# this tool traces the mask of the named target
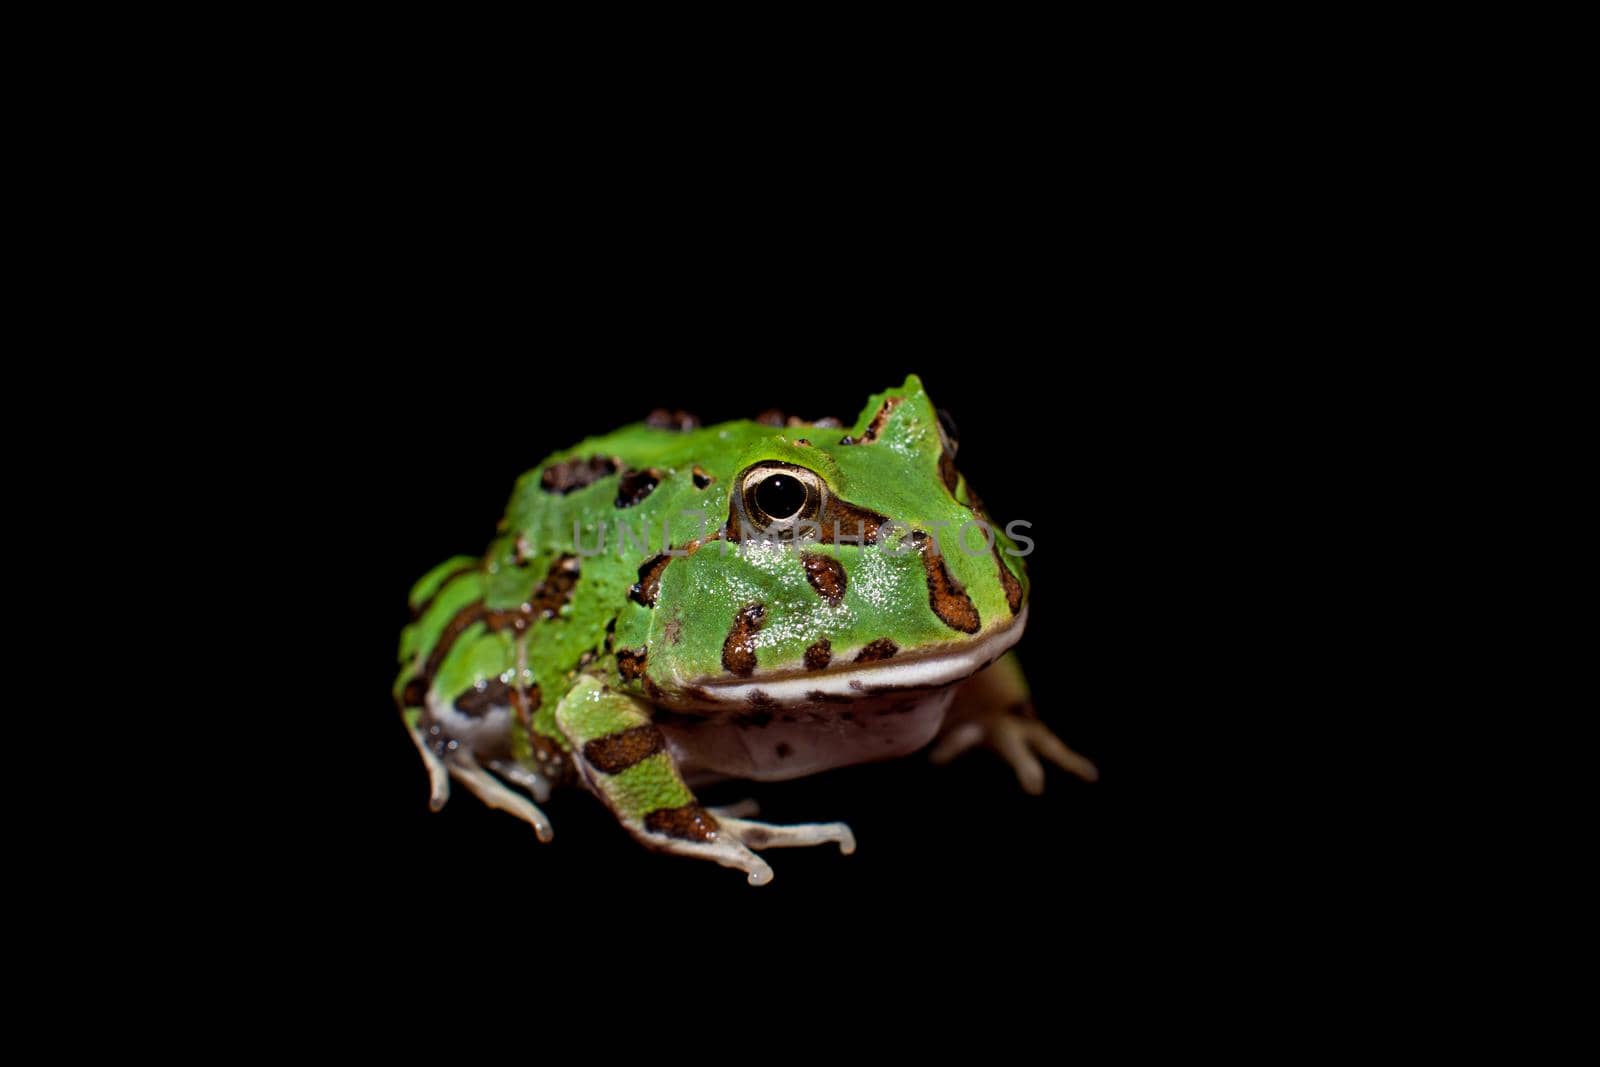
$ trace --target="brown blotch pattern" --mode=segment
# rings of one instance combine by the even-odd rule
[[[657,601],[662,573],[672,558],[664,554],[657,554],[640,565],[638,572],[638,582],[631,587],[629,595],[634,601],[644,606],[653,608]]]
[[[546,491],[564,495],[591,484],[616,472],[618,464],[612,457],[592,456],[587,458],[574,458],[561,461],[547,468],[541,476],[540,485]]]
[[[980,616],[970,597],[950,576],[944,558],[937,553],[933,539],[924,539],[919,542],[925,569],[931,609],[940,620],[957,631],[969,634],[977,633],[981,626]]]
[[[645,819],[645,826],[648,831],[679,839],[702,841],[709,840],[717,832],[719,825],[716,819],[698,804],[691,804],[670,809],[659,809],[648,814]]]
[[[701,468],[697,465],[692,468],[692,475],[693,483],[697,489],[704,489],[710,485],[715,479]]]
[[[529,599],[514,610],[489,610],[481,600],[463,607],[450,621],[438,637],[418,677],[411,680],[427,682],[432,678],[461,635],[474,624],[482,621],[491,633],[510,629],[521,634],[537,619],[554,617],[571,598],[581,572],[576,556],[565,555],[554,561],[545,579],[531,591]]]
[[[629,470],[624,473],[619,484],[615,504],[616,508],[628,508],[638,504],[650,495],[660,482],[662,476],[660,471],[652,468],[644,470]]]
[[[681,410],[669,410],[665,408],[657,408],[651,412],[645,421],[647,425],[653,428],[671,430],[677,432],[687,432],[701,427],[701,420],[694,414]]]
[[[818,670],[825,669],[831,662],[831,641],[824,636],[806,649],[804,656],[805,664],[809,670]]]
[[[862,663],[879,661],[891,658],[899,651],[898,645],[892,640],[888,638],[881,638],[873,641],[862,648],[855,658],[855,662]]]
[[[765,608],[760,604],[751,604],[741,609],[737,614],[723,645],[722,660],[725,671],[741,677],[749,677],[756,667],[755,636],[764,622]]]
[[[702,538],[697,538],[674,550],[681,555],[673,556],[661,553],[647,559],[638,569],[639,581],[630,588],[629,598],[642,605],[652,608],[656,605],[662,573],[673,559],[691,556],[707,543],[722,540],[726,531],[719,529]]]
[[[645,674],[647,663],[648,648],[642,648],[637,650],[623,649],[617,651],[616,655],[619,673],[623,680],[630,682]]]
[[[532,592],[525,606],[528,612],[542,618],[553,618],[572,598],[576,584],[582,573],[578,557],[568,554],[557,558],[552,564],[544,580]]]
[[[837,606],[843,600],[847,584],[846,573],[841,563],[833,557],[818,553],[804,553],[801,558],[809,582],[821,597],[831,606]]]
[[[818,524],[821,528],[820,543],[826,544],[863,542],[868,545],[878,544],[879,528],[889,521],[885,516],[854,505],[831,494],[825,495],[825,500],[818,517]]]
[[[849,436],[839,442],[844,445],[863,444],[869,444],[876,441],[894,408],[903,401],[903,397],[890,397],[885,400],[869,425],[858,440]]]
[[[663,750],[665,746],[664,737],[656,726],[648,724],[627,729],[621,732],[589,741],[584,746],[583,757],[592,767],[606,774],[616,774]]]
[[[951,495],[955,497],[959,483],[960,476],[955,464],[953,455],[948,451],[942,451],[939,462],[939,470],[941,478]]]
[[[407,708],[424,706],[427,689],[425,681],[420,677],[413,677],[407,681],[403,689],[401,699],[402,706]]]
[[[482,717],[494,706],[511,706],[512,696],[515,691],[510,685],[498,679],[493,679],[479,684],[459,695],[454,702],[456,710],[462,714],[472,718]]]
[[[1023,595],[1023,586],[1013,573],[1002,557],[997,542],[994,551],[1000,578],[1010,612],[1014,616],[1020,611]]]
[[[851,704],[855,701],[850,697],[836,694],[832,694],[819,690],[807,692],[807,698],[816,703]]]

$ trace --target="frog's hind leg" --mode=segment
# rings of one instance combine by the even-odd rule
[[[960,687],[946,719],[945,729],[930,754],[934,763],[943,764],[980,743],[993,749],[1010,764],[1024,790],[1031,794],[1043,793],[1046,775],[1039,756],[1091,783],[1098,779],[1098,770],[1090,760],[1069,748],[1037,717],[1025,679],[1014,655],[1009,652],[993,665],[970,679]]]
[[[622,825],[640,842],[659,851],[709,860],[744,872],[750,885],[765,885],[773,879],[772,869],[753,849],[835,843],[847,854],[855,849],[854,838],[848,826],[838,823],[775,826],[700,807],[682,778],[660,730],[652,722],[650,704],[610,689],[593,677],[584,676],[555,709],[556,721],[572,748],[572,756],[586,785],[607,804]],[[754,814],[747,805],[737,805],[740,814]]]
[[[553,826],[540,808],[527,798],[511,790],[478,764],[472,755],[463,748],[447,755],[444,761],[448,769],[448,774],[463,785],[488,807],[505,811],[532,826],[539,840],[547,844],[553,839]]]
[[[441,757],[435,753],[424,737],[414,715],[407,715],[407,730],[425,766],[428,775],[430,791],[429,802],[430,811],[438,812],[444,808],[450,798],[450,771]]]

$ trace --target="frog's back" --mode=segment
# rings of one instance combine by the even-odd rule
[[[638,423],[557,452],[518,479],[499,530],[482,557],[455,557],[434,567],[413,586],[410,598],[413,621],[402,634],[396,696],[411,726],[443,713],[457,720],[510,714],[510,755],[523,760],[544,741],[565,745],[552,717],[554,707],[571,686],[577,668],[608,651],[619,613],[641,605],[640,569],[669,546],[682,548],[720,527],[728,509],[728,487],[735,459],[748,445],[774,434],[774,427],[749,420],[699,429],[684,417],[669,426]]]

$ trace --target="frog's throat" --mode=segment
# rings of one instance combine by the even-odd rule
[[[1007,626],[978,639],[922,653],[912,653],[886,660],[863,664],[849,663],[821,671],[800,673],[784,672],[763,678],[759,673],[747,679],[707,679],[693,683],[698,690],[720,704],[761,704],[770,702],[783,706],[814,706],[820,701],[852,702],[895,691],[939,689],[964,680],[993,663],[1019,640],[1025,628],[1029,609],[1025,605],[1021,613]]]

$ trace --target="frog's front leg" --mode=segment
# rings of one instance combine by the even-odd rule
[[[741,818],[725,812],[719,816],[699,805],[683,780],[661,732],[653,723],[649,703],[610,689],[593,677],[583,676],[556,708],[555,718],[572,749],[572,755],[585,783],[643,845],[660,851],[708,860],[745,872],[752,886],[771,882],[773,871],[752,849],[836,843],[845,854],[855,851],[854,837],[843,822],[778,826]]]
[[[437,751],[424,735],[420,720],[421,710],[413,708],[403,713],[408,731],[427,769],[430,787],[430,810],[441,811],[449,800],[451,779],[459,782],[488,807],[508,812],[531,826],[542,843],[553,841],[553,827],[544,812],[528,799],[509,789],[480,765],[468,747],[453,743]],[[548,793],[548,785],[533,775],[532,786],[542,801]]]
[[[997,662],[964,683],[958,691],[946,719],[944,730],[930,755],[935,763],[944,764],[981,742],[994,749],[1010,764],[1024,790],[1035,795],[1044,791],[1045,774],[1039,755],[1087,781],[1097,781],[1099,771],[1091,761],[1066,746],[1037,717],[1025,679],[1014,654],[1008,653]]]

